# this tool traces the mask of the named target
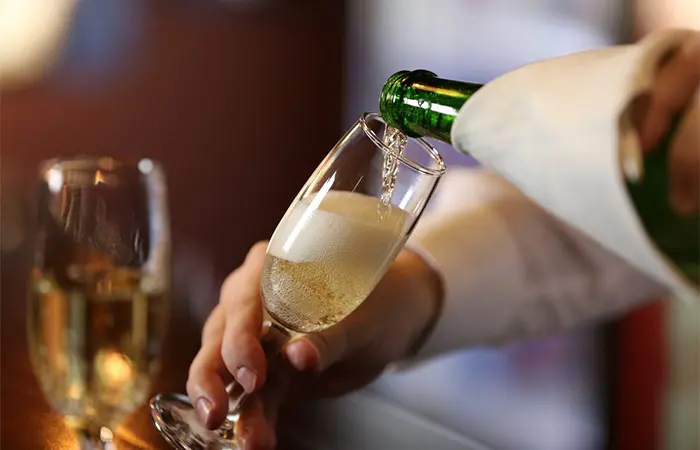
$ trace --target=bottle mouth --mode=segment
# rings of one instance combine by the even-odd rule
[[[403,82],[410,73],[410,71],[403,70],[395,73],[388,78],[383,87],[380,96],[380,110],[381,116],[385,119],[386,123],[393,127],[403,131],[399,120],[393,116],[393,109],[390,105],[394,105],[399,97]]]
[[[406,80],[409,78],[418,78],[422,77],[431,78],[438,77],[435,73],[422,69],[410,71],[406,70],[397,72],[390,76],[385,83],[380,94],[380,112],[386,123],[393,127],[398,129],[408,136],[416,138],[420,136],[413,133],[405,127],[404,128],[402,118],[394,115],[397,108],[394,106],[399,102],[401,102],[407,88]]]
[[[404,154],[400,154],[385,144],[382,138],[378,136],[370,125],[373,122],[378,122],[388,126],[393,126],[379,114],[375,113],[364,113],[359,120],[359,122],[364,132],[371,141],[385,153],[391,155],[403,164],[420,173],[426,175],[438,177],[445,173],[446,165],[442,157],[434,147],[422,138],[407,136],[416,142],[430,157],[434,164],[433,168],[415,161]],[[394,127],[400,130],[400,128]]]

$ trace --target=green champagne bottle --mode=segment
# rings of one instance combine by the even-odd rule
[[[387,80],[380,95],[380,112],[386,123],[412,137],[427,137],[451,144],[451,131],[453,123],[461,108],[482,85],[438,78],[436,74],[426,70],[398,71]],[[662,252],[694,283],[700,284],[700,215],[680,216],[673,211],[668,200],[668,154],[677,122],[656,151],[644,159],[644,178],[636,183],[628,182],[627,188],[647,232]]]
[[[450,144],[452,125],[461,107],[482,85],[438,78],[436,74],[426,70],[416,70],[414,71],[400,71],[390,77],[383,87],[380,98],[380,112],[385,121],[393,127],[412,137],[430,137]]]

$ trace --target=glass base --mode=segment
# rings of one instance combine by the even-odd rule
[[[199,422],[193,405],[188,397],[183,394],[159,394],[150,401],[151,417],[156,427],[168,443],[175,448],[181,450],[239,450],[233,431],[227,427],[217,430],[208,430]]]

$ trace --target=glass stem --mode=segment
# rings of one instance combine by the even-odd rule
[[[268,368],[274,367],[272,362],[280,356],[283,348],[293,337],[291,333],[283,327],[272,320],[268,319],[262,325],[260,341],[268,362]],[[226,423],[224,424],[224,428],[234,425],[237,419],[247,394],[240,384],[235,381],[227,385],[227,392],[229,395],[229,406]]]
[[[114,436],[113,432],[107,427],[100,427],[88,426],[76,430],[80,450],[116,450],[116,444],[113,442]]]

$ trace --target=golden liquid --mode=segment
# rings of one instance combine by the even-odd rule
[[[267,310],[278,322],[288,328],[298,332],[308,333],[322,330],[340,321],[356,308],[366,297],[372,289],[376,273],[370,265],[350,271],[340,265],[331,266],[322,263],[308,262],[295,263],[271,256],[266,259],[262,286]]]
[[[285,327],[298,332],[307,333],[320,331],[339,322],[359,306],[374,288],[392,262],[404,243],[410,220],[409,214],[395,206],[380,208],[381,199],[355,193],[330,191],[318,205],[315,198],[302,201],[293,206],[280,224],[271,242],[263,269],[261,287],[265,307],[272,317]]]
[[[50,404],[67,418],[68,424],[75,428],[85,428],[91,425],[113,427],[127,415],[146,402],[149,394],[151,378],[157,370],[165,316],[165,296],[161,293],[151,293],[143,286],[145,281],[138,270],[123,268],[109,268],[77,284],[64,276],[61,284],[53,274],[35,270],[33,274],[29,307],[29,336],[30,350],[36,374]]]

